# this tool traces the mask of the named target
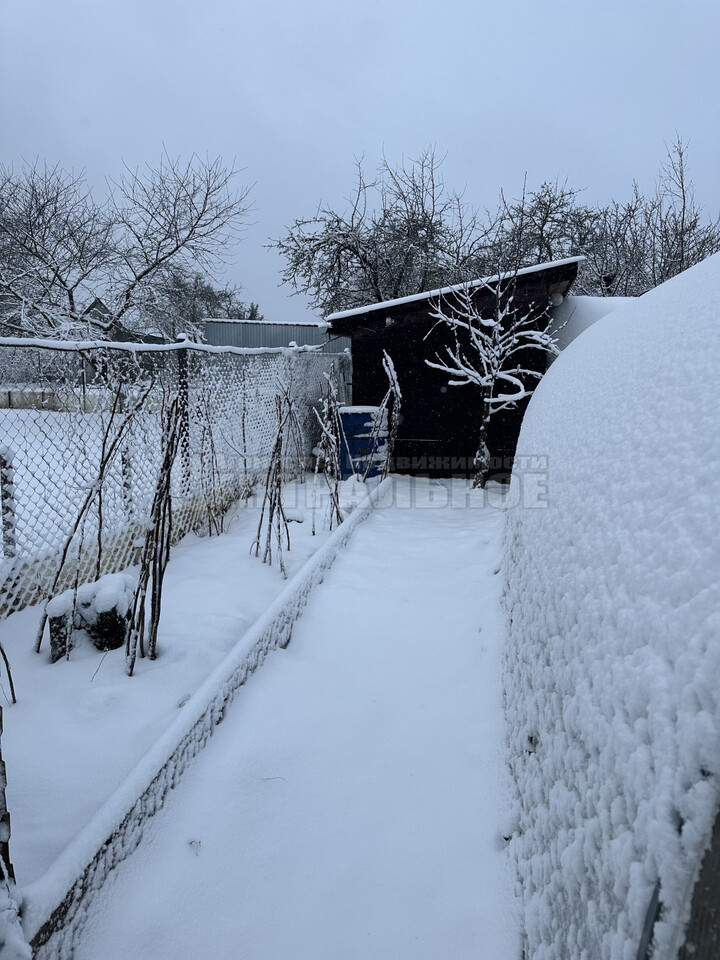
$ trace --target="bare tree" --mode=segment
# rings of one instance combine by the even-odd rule
[[[141,552],[139,577],[133,600],[131,620],[126,638],[126,671],[129,676],[133,675],[137,655],[146,656],[145,638],[147,629],[147,656],[153,661],[157,655],[157,640],[161,611],[164,576],[169,561],[172,538],[172,506],[171,483],[172,470],[181,442],[181,435],[184,429],[180,398],[164,396],[161,414],[162,429],[161,448],[161,459],[150,514],[150,519]],[[150,589],[150,617],[146,618],[146,604],[148,589]]]
[[[290,550],[289,521],[295,518],[285,511],[282,497],[284,476],[289,465],[293,462],[293,476],[304,477],[304,462],[301,430],[290,385],[280,382],[276,399],[277,432],[266,476],[265,489],[256,538],[251,546],[251,551],[258,557],[265,526],[263,562],[273,565],[273,538],[276,543],[276,555],[283,577],[288,579],[284,559],[284,549]]]
[[[576,287],[579,293],[595,296],[638,296],[651,288],[652,284],[647,275],[646,262],[645,221],[647,202],[643,196],[637,183],[633,183],[632,194],[629,200],[624,203],[613,201],[603,207],[597,208],[592,219],[590,234],[578,249],[586,259],[580,266]]]
[[[218,286],[200,271],[172,263],[157,273],[150,284],[145,284],[145,292],[138,309],[149,326],[170,341],[176,340],[179,335],[185,333],[191,340],[202,340],[204,336],[204,320],[211,318],[219,319],[262,320],[257,303],[247,304],[241,299],[240,288],[230,285]]]
[[[649,280],[655,286],[676,275],[720,249],[720,221],[710,222],[695,201],[694,186],[688,175],[687,166],[687,147],[679,135],[669,147],[657,181],[655,196],[648,205],[646,215],[646,237],[648,242]]]
[[[421,292],[445,284],[460,282],[476,276],[489,247],[493,224],[484,225],[480,215],[464,201],[462,194],[449,190],[441,174],[441,161],[430,147],[416,160],[407,161],[394,169],[384,157],[374,179],[368,180],[361,161],[357,163],[355,188],[345,210],[340,213],[328,206],[320,206],[313,218],[296,220],[283,237],[270,243],[286,258],[282,281],[311,296],[311,305],[325,313]]]
[[[343,211],[320,205],[314,217],[296,220],[283,237],[271,243],[286,258],[282,281],[309,295],[313,307],[327,313],[413,294],[488,276],[500,262],[509,270],[583,254],[587,260],[580,266],[576,290],[589,295],[639,295],[720,249],[720,219],[709,217],[694,200],[694,189],[687,172],[687,147],[679,136],[668,148],[653,194],[646,196],[634,182],[629,200],[594,206],[582,202],[581,192],[560,179],[544,181],[535,191],[524,186],[520,197],[509,201],[501,191],[497,210],[480,212],[447,187],[441,175],[442,162],[429,147],[418,159],[394,168],[383,158],[375,178],[368,178],[358,162],[353,193]]]
[[[363,483],[378,467],[379,463],[383,464],[380,473],[381,480],[385,479],[390,472],[400,421],[400,412],[402,400],[402,394],[393,361],[387,351],[383,350],[382,366],[388,379],[388,388],[385,395],[372,419],[373,424],[368,442],[369,452],[366,459],[363,475]]]
[[[720,250],[720,218],[711,219],[696,202],[693,184],[688,175],[687,146],[679,135],[667,148],[667,156],[660,169],[653,194],[645,197],[637,183],[633,183],[631,199],[624,203],[613,202],[595,210],[589,235],[576,249],[587,258],[580,270],[577,285],[580,292],[595,295],[640,295]]]
[[[108,336],[117,325],[134,323],[171,268],[208,271],[218,267],[249,211],[249,187],[234,188],[235,170],[224,167],[219,159],[211,161],[194,157],[186,163],[165,156],[157,168],[127,169],[118,180],[109,182],[110,192],[105,200],[97,203],[83,175],[75,175],[57,166],[25,165],[18,171],[0,166],[0,320],[6,332],[64,337],[77,335]],[[90,308],[101,297],[104,310]]]
[[[587,243],[593,235],[597,212],[580,202],[580,191],[559,180],[543,182],[537,190],[528,190],[525,183],[520,197],[509,202],[501,190],[497,228],[494,237],[495,262],[506,264],[508,269],[557,260],[576,255]]]
[[[494,307],[491,315],[485,316],[478,310],[473,295],[478,288],[465,287],[436,302],[430,316],[446,326],[452,334],[452,342],[432,360],[426,360],[427,365],[449,375],[448,385],[459,387],[473,385],[481,390],[482,410],[478,433],[478,448],[475,459],[476,476],[472,485],[484,487],[488,477],[490,462],[490,452],[487,445],[488,430],[493,414],[514,407],[533,392],[535,383],[542,375],[535,366],[526,365],[534,350],[553,355],[558,353],[553,336],[547,332],[548,314],[533,304],[521,310],[515,307],[515,275],[511,273],[485,283],[480,289],[488,289],[493,293]]]

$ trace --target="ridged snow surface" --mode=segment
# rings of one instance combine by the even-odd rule
[[[510,846],[516,860],[524,899],[528,957],[534,960],[634,960],[654,886],[660,880],[661,918],[655,929],[659,957],[674,956],[673,942],[682,932],[692,882],[710,833],[718,801],[720,770],[720,420],[718,395],[720,363],[720,256],[715,256],[595,323],[560,356],[539,386],[529,406],[520,439],[518,454],[548,457],[547,506],[509,510],[505,599],[510,631],[506,659],[506,705],[517,799]],[[520,472],[512,482],[522,488]]]

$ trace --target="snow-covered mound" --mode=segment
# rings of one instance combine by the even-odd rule
[[[578,295],[570,295],[564,299],[562,303],[551,310],[552,318],[549,330],[556,336],[558,349],[563,350],[579,335],[600,319],[624,304],[632,302],[634,298],[624,297],[602,297]]]
[[[528,956],[534,960],[635,960],[654,885],[660,879],[661,918],[655,929],[660,957],[682,930],[688,892],[710,834],[720,791],[720,419],[717,394],[720,365],[720,254],[601,319],[566,349],[540,383],[525,417],[517,453],[548,458],[547,508],[509,510],[505,598],[510,633],[506,659],[507,716],[517,800],[511,849],[518,865],[524,903]]]

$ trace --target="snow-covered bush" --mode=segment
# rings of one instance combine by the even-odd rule
[[[54,663],[66,654],[75,644],[76,631],[84,631],[99,650],[116,649],[125,643],[129,621],[129,615],[137,583],[137,579],[129,574],[107,574],[93,583],[81,584],[77,590],[69,589],[50,600],[46,607],[50,625],[51,658]]]
[[[709,839],[720,792],[720,553],[720,419],[717,412],[717,372],[720,367],[720,256],[715,256],[602,319],[571,344],[550,369],[529,405],[519,443],[518,454],[548,457],[547,508],[508,511],[505,601],[509,627],[505,680],[511,763],[517,794],[510,848],[517,864],[524,905],[527,956],[533,960],[634,960],[654,886],[660,881],[661,918],[655,927],[655,957],[674,958],[698,866]]]

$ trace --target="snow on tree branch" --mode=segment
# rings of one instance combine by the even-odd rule
[[[49,165],[24,165],[18,170],[0,166],[0,322],[6,333],[60,337],[107,335],[118,324],[136,321],[143,305],[157,296],[155,288],[166,283],[170,267],[189,274],[219,266],[250,210],[249,187],[235,187],[236,170],[223,166],[220,160],[203,160],[195,156],[186,163],[164,156],[157,168],[126,170],[118,180],[109,183],[110,193],[101,203],[95,199],[83,173],[77,174]]]
[[[480,288],[466,286],[447,297],[437,299],[430,316],[450,332],[452,341],[435,354],[435,360],[425,359],[427,365],[448,375],[448,385],[453,386],[476,385],[482,392],[482,405],[478,449],[475,460],[476,474],[474,486],[484,486],[488,476],[490,453],[487,446],[488,429],[492,415],[502,410],[512,409],[534,391],[533,381],[541,379],[542,373],[526,364],[527,351],[540,351],[549,355],[558,355],[557,342],[547,330],[548,318],[546,309],[535,304],[519,307],[515,305],[515,277],[483,284]],[[494,305],[489,313],[482,313],[478,307],[476,297],[478,289],[491,291]]]

